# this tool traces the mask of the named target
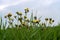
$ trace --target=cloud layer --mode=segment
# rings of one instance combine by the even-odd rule
[[[2,13],[4,11],[6,13],[10,11],[12,11],[12,13],[18,10],[20,11],[20,10],[24,11],[21,9],[27,8],[25,7],[29,7],[29,8],[34,10],[34,13],[37,9],[37,14],[35,13],[33,14],[38,16],[40,16],[38,17],[43,16],[43,18],[46,17],[51,17],[55,19],[57,23],[60,19],[59,20],[60,14],[59,16],[60,12],[60,0],[6,0],[8,1],[4,0],[0,0],[0,12]],[[10,8],[10,9],[9,10],[9,8]]]
[[[7,7],[17,5],[21,3],[29,2],[31,0],[0,0],[0,10],[2,10]]]

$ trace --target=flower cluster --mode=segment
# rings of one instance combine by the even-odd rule
[[[41,24],[41,20],[37,18],[37,16],[34,16],[34,19],[33,20],[31,20],[27,17],[27,15],[29,11],[29,8],[26,8],[24,10],[25,11],[25,15],[23,16],[23,13],[22,12],[16,12],[17,15],[16,16],[13,16],[14,18],[12,18],[12,13],[8,13],[8,15],[4,16],[5,18],[7,18],[7,20],[9,20],[9,24],[13,24],[14,18],[17,19],[17,22],[21,23],[18,25],[18,23],[17,24],[15,24],[16,27],[23,27],[23,26],[29,27],[29,25],[31,26],[31,23],[33,27],[35,25],[36,26],[37,25],[37,26]],[[52,25],[52,23],[54,23],[54,20],[52,18],[45,18],[46,23],[42,23],[42,26],[46,26],[47,21],[50,24]],[[37,24],[39,24],[37,25]]]

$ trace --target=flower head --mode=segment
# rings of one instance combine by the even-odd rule
[[[54,22],[54,20],[51,21]]]
[[[33,20],[33,23],[39,23],[41,21],[39,20]]]
[[[22,20],[22,18],[18,18],[18,20]]]
[[[48,18],[45,18],[45,21],[48,21]]]
[[[19,14],[21,17],[22,13],[23,12],[16,12],[18,16]]]
[[[11,17],[13,15],[10,13],[6,16]]]
[[[25,22],[22,22],[22,25],[25,26]]]
[[[29,8],[26,8],[24,9],[26,14],[27,13],[29,12]]]
[[[52,18],[49,18],[49,21],[52,21]]]

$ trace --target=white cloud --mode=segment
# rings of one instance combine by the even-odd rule
[[[0,10],[2,10],[7,7],[17,5],[20,3],[28,2],[32,0],[6,0],[8,1],[4,0],[1,0],[0,6]]]
[[[4,9],[4,8],[8,6],[9,5],[0,5],[0,11]]]

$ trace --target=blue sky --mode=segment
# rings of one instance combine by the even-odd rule
[[[55,19],[55,21],[56,25],[59,21],[60,23],[60,17],[59,19],[60,15],[60,0],[0,0],[0,16],[4,16],[5,15],[9,12],[13,13],[14,15],[16,11],[22,11],[23,13],[25,7],[26,9],[26,7],[30,8],[31,11],[33,8],[34,12],[34,16],[35,15],[39,16],[38,17],[42,16],[42,20],[46,17],[53,17],[51,18]],[[37,10],[37,14],[36,14],[36,10]],[[28,15],[30,15],[29,13]]]

